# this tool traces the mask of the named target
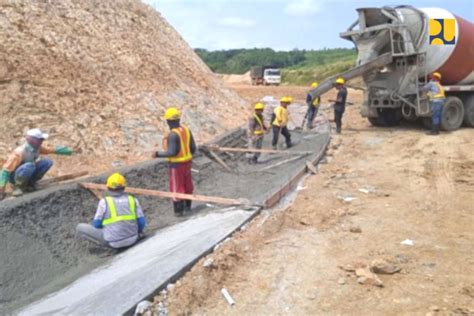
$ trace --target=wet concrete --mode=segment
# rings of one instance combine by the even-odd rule
[[[112,259],[114,254],[97,250],[85,242],[77,240],[74,235],[76,223],[91,221],[98,201],[92,194],[75,184],[68,184],[37,192],[12,201],[6,201],[0,204],[0,256],[2,260],[0,267],[0,314],[8,313],[65,286],[86,273]],[[289,156],[262,156],[263,163],[256,165],[248,165],[242,154],[219,154],[236,173],[228,173],[220,166],[200,153],[195,159],[193,165],[193,177],[197,193],[233,198],[246,198],[252,201],[262,201],[272,192],[285,184],[294,172],[302,167],[305,157],[272,170],[261,172],[257,170],[281,160]],[[166,161],[151,161],[121,170],[127,176],[128,186],[153,189],[167,190],[168,185]],[[170,201],[152,197],[138,196],[143,207],[150,227],[157,229],[175,224],[186,219],[174,217]],[[314,135],[293,132],[293,138],[297,145],[290,150],[305,150],[320,151],[328,141],[329,133]],[[245,146],[245,130],[238,129],[224,135],[213,142],[223,146]],[[193,216],[214,212],[217,208],[196,205],[197,210]],[[100,183],[105,181],[106,175],[85,180]],[[268,149],[271,136],[267,135],[264,146]]]

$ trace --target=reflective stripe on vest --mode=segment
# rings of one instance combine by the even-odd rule
[[[260,129],[255,129],[254,131],[254,135],[262,135],[264,132],[264,126],[262,121],[258,115],[256,114],[254,114],[254,117],[260,127]]]
[[[103,220],[102,223],[104,226],[112,224],[117,222],[124,221],[128,221],[137,220],[136,211],[135,200],[133,196],[129,195],[128,194],[129,208],[130,214],[126,215],[117,215],[117,213],[114,201],[112,197],[105,197],[105,200],[107,204],[108,209],[110,213],[110,217],[106,219]]]
[[[445,97],[445,93],[444,89],[439,82],[434,82],[438,89],[438,93],[430,96],[430,99],[444,99]]]
[[[171,130],[176,133],[177,133],[180,139],[180,149],[177,155],[178,156],[168,158],[168,161],[172,163],[179,163],[186,162],[192,160],[192,156],[190,146],[191,137],[190,136],[190,132],[188,128],[183,126]]]

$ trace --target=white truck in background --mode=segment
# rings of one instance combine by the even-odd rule
[[[252,85],[275,85],[277,86],[281,84],[281,71],[279,68],[264,66],[255,66],[251,68],[250,73],[251,81]]]

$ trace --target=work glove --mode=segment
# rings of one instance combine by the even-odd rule
[[[68,156],[73,154],[74,150],[68,147],[64,146],[56,146],[54,153],[58,155],[66,155]]]

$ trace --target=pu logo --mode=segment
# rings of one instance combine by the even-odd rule
[[[456,24],[455,19],[430,19],[429,26],[429,40],[431,45],[451,45],[455,44]]]

